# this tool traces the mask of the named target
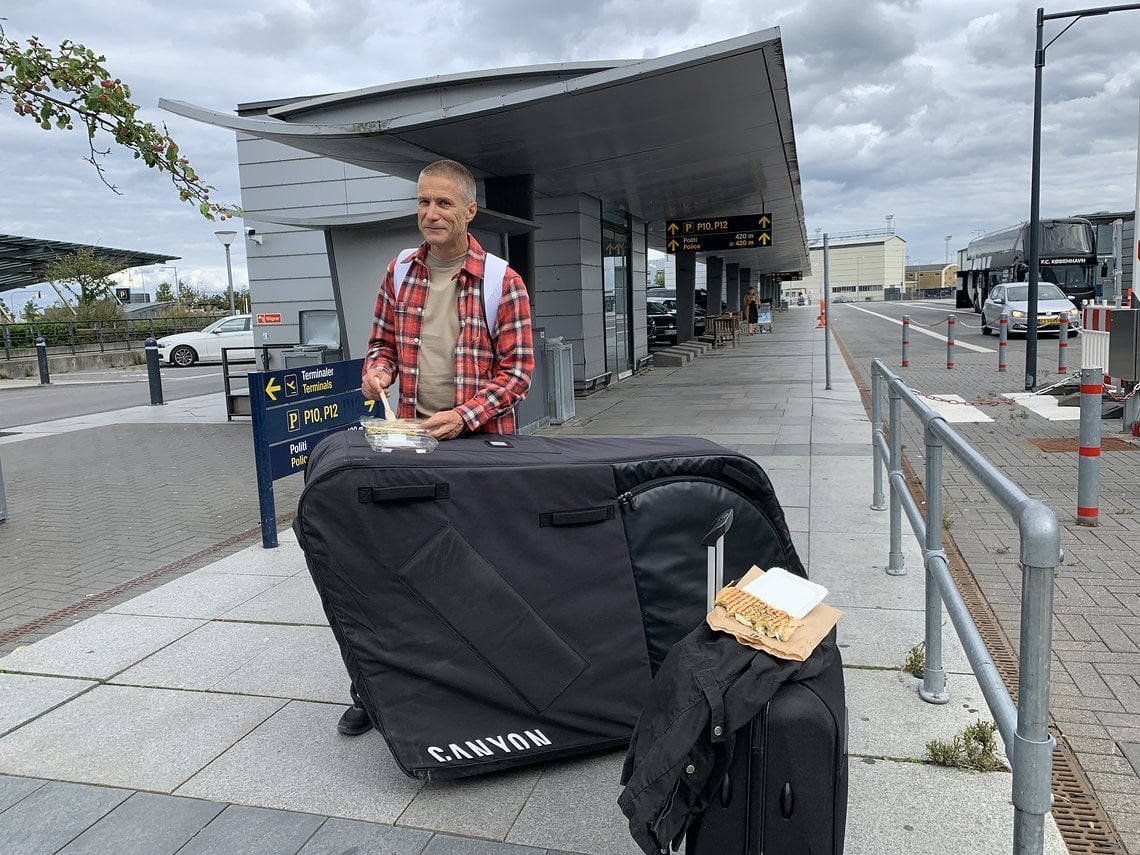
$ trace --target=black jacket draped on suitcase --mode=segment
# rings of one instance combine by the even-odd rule
[[[685,850],[694,855],[759,855],[763,852],[823,855],[842,851],[847,796],[846,723],[842,669],[834,628],[805,662],[782,660],[738,643],[734,638],[701,625],[675,646],[657,674],[627,752],[618,803],[628,820],[632,837],[648,855],[676,849],[694,822],[705,825],[704,840],[690,836]],[[823,703],[801,719],[779,722],[784,732],[771,738],[793,745],[795,750],[767,759],[766,781],[749,781],[748,766],[751,732],[777,698],[802,686],[808,695],[820,694]],[[776,810],[772,811],[763,792],[765,782],[775,791]],[[793,785],[805,779],[804,769],[811,784],[797,790]],[[782,830],[768,813],[788,826]],[[760,828],[766,819],[772,827]]]
[[[311,453],[294,528],[354,686],[401,769],[418,778],[455,778],[627,743],[656,670],[672,646],[704,620],[707,558],[700,539],[721,512],[732,507],[737,519],[728,537],[726,577],[738,578],[754,563],[804,573],[770,482],[754,460],[705,440],[690,437],[584,438],[479,435],[443,443],[430,455],[372,452],[359,431],[348,431],[325,438]]]

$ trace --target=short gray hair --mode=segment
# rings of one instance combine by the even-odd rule
[[[453,181],[457,184],[463,197],[464,205],[476,201],[476,180],[470,171],[463,165],[453,160],[444,159],[433,162],[422,169],[419,177],[434,176]]]

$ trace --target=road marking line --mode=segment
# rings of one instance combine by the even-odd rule
[[[1020,393],[1006,393],[1002,396],[1012,400],[1017,404],[1046,419],[1054,421],[1080,421],[1080,407],[1059,407],[1059,399],[1051,395],[1040,395],[1029,392]]]
[[[902,325],[902,321],[852,304],[846,304],[851,308],[888,321],[897,325]],[[980,353],[996,353],[993,349],[983,347],[960,341],[955,341],[955,346]],[[945,336],[912,324],[911,331],[923,334],[939,340],[945,343],[947,340]]]

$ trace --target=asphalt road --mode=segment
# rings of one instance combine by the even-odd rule
[[[104,369],[57,374],[50,385],[27,385],[21,382],[0,380],[0,429],[69,417],[150,404],[150,388],[145,365],[119,369]],[[163,400],[168,401],[214,393],[221,397],[225,393],[221,365],[198,365],[190,368],[162,367],[161,372]],[[253,371],[254,365],[232,367],[231,374],[245,369]]]

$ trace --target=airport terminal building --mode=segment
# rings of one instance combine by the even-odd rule
[[[415,222],[415,181],[423,165],[447,157],[469,166],[478,180],[479,211],[470,230],[487,250],[503,256],[522,275],[530,291],[538,352],[544,339],[570,345],[574,387],[580,391],[623,379],[647,364],[645,292],[648,250],[675,251],[680,324],[691,307],[696,263],[703,261],[711,306],[717,292],[733,308],[748,285],[777,300],[778,273],[810,272],[798,163],[779,28],[651,60],[554,64],[441,76],[341,93],[239,105],[235,114],[164,100],[161,107],[236,132],[249,279],[258,345],[326,344],[346,359],[363,356],[378,287],[389,258],[421,241]],[[683,242],[681,228],[702,232]],[[536,373],[535,395],[546,370]]]

